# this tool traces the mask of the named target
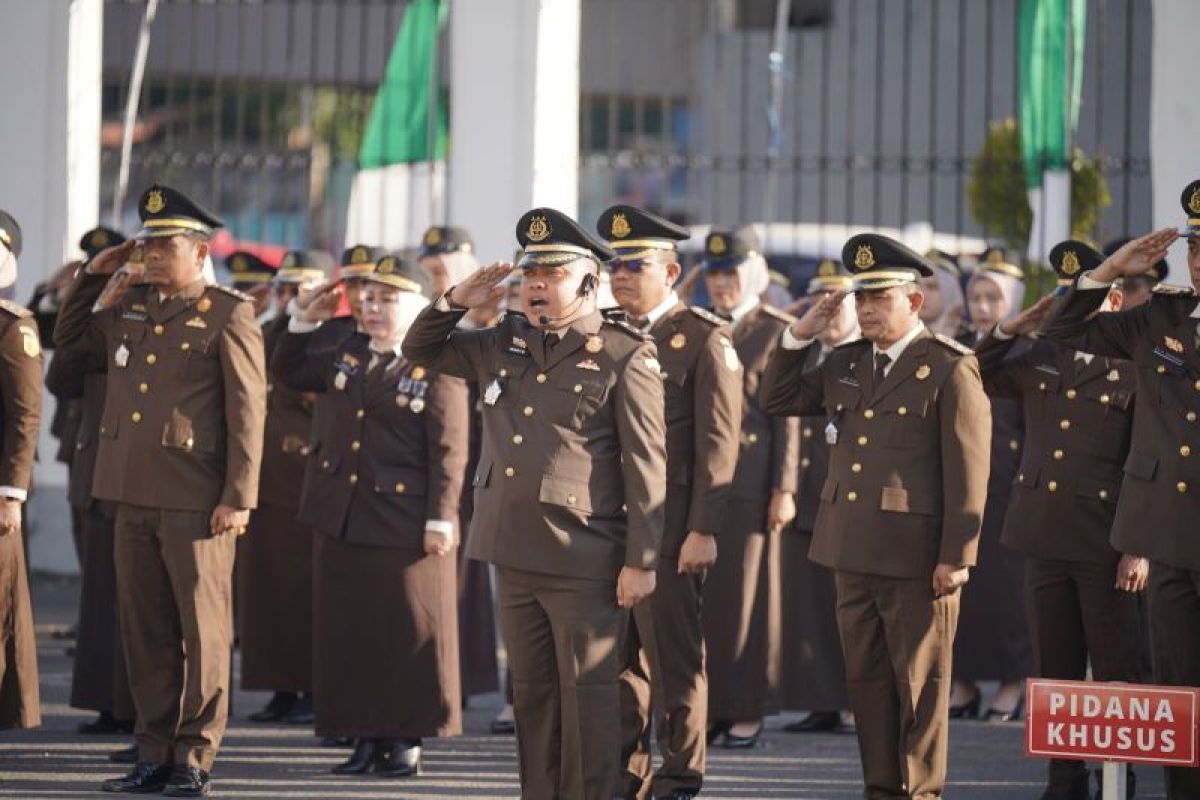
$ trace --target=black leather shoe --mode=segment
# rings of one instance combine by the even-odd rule
[[[297,694],[290,692],[275,692],[271,699],[264,708],[249,715],[249,721],[262,723],[281,721],[290,713],[297,701]]]
[[[980,711],[982,695],[977,687],[974,695],[968,702],[958,705],[950,705],[948,715],[950,719],[978,718]]]
[[[108,759],[114,763],[127,764],[136,764],[138,760],[139,751],[137,743],[132,745],[109,753]]]
[[[101,785],[102,791],[114,793],[131,793],[142,794],[159,793],[165,788],[173,770],[172,764],[157,764],[145,762],[141,762],[136,764],[132,770],[123,777],[105,780]]]
[[[782,731],[794,733],[832,732],[838,730],[842,724],[840,711],[825,711],[823,712],[812,712],[800,720],[783,726]]]
[[[762,722],[760,720],[757,730],[752,734],[748,736],[735,735],[731,730],[726,732],[723,744],[722,746],[727,749],[749,749],[755,747],[758,743],[763,730]]]
[[[163,791],[163,796],[176,797],[199,797],[208,795],[212,786],[208,772],[189,765],[176,765]]]
[[[322,747],[336,748],[334,747],[353,747],[356,743],[352,737],[325,737],[320,740],[319,745]]]
[[[285,724],[300,725],[313,725],[315,720],[312,697],[311,693],[301,693],[296,699],[287,713],[281,718]]]
[[[490,725],[490,730],[493,735],[511,735],[515,733],[515,721],[510,719],[494,719]]]
[[[710,747],[727,734],[728,730],[732,727],[732,723],[722,720],[718,720],[709,727],[707,733],[707,743]]]
[[[348,760],[332,768],[331,773],[339,775],[348,775],[363,774],[369,771],[381,754],[378,747],[378,739],[357,739],[353,753]]]
[[[374,769],[374,774],[384,778],[400,778],[421,775],[422,740],[418,739],[385,740],[379,744],[382,750],[381,757],[376,763]]]
[[[133,721],[116,719],[110,711],[100,711],[95,721],[80,723],[77,727],[78,733],[86,735],[102,735],[131,734],[133,730]]]

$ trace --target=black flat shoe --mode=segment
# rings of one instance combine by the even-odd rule
[[[319,741],[319,746],[332,748],[351,747],[355,745],[355,740],[350,737],[324,737]]]
[[[748,736],[735,735],[731,730],[726,732],[723,747],[727,749],[747,749],[754,748],[758,743],[763,730],[762,722],[760,720],[757,730],[752,734]]]
[[[707,735],[707,744],[710,746],[716,745],[717,741],[724,737],[732,726],[732,723],[724,720],[718,720],[708,728]]]
[[[800,720],[783,726],[782,730],[789,733],[833,732],[839,730],[842,724],[841,715],[839,711],[825,711],[823,712],[812,712]]]
[[[211,783],[209,775],[206,771],[187,765],[176,765],[163,791],[163,796],[174,797],[199,797],[208,795],[211,788]]]
[[[139,751],[137,743],[109,753],[108,760],[115,763],[126,764],[136,764],[138,760]]]
[[[297,694],[290,692],[275,692],[270,700],[264,708],[247,716],[249,721],[258,723],[275,722],[283,720],[291,711],[297,702]]]
[[[1023,720],[1024,702],[1024,696],[1017,703],[1011,711],[1003,711],[993,708],[989,708],[984,717],[985,721],[1000,723]]]
[[[308,693],[303,693],[298,696],[288,712],[282,718],[283,723],[293,725],[312,725],[315,721],[315,715],[313,707],[312,695]]]
[[[368,772],[382,754],[378,747],[378,739],[358,739],[353,752],[348,760],[332,768],[331,773],[339,775],[349,775],[364,774]]]
[[[133,730],[134,721],[117,719],[108,711],[100,711],[95,721],[80,723],[77,727],[77,732],[86,735],[102,735],[131,734]]]
[[[494,719],[490,725],[490,730],[493,735],[511,735],[515,733],[515,721],[510,719]]]
[[[172,774],[173,766],[169,764],[157,764],[145,762],[141,762],[136,764],[128,774],[119,778],[109,779],[102,782],[101,787],[103,791],[113,793],[125,793],[146,794],[162,792]]]
[[[950,719],[979,718],[982,695],[977,687],[972,698],[964,704],[958,705],[950,705],[948,715]]]
[[[374,774],[383,778],[399,778],[415,776],[421,774],[422,743],[420,739],[401,739],[382,742],[383,755],[376,763],[373,770]]]

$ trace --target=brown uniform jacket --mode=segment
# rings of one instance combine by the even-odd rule
[[[872,391],[872,345],[863,339],[836,348],[819,367],[804,370],[809,349],[777,350],[763,379],[762,402],[767,413],[808,416],[823,412],[836,431],[809,558],[840,571],[905,578],[928,578],[937,564],[974,565],[984,508],[989,467],[991,418],[988,397],[984,394],[975,357],[957,342],[923,332],[909,344],[879,387]]]
[[[797,514],[793,525],[793,529],[812,533],[820,507],[820,493],[828,471],[830,450],[823,433],[827,421],[823,415],[804,417],[800,419],[799,462],[796,501]],[[802,366],[805,371],[816,368],[820,357],[820,344],[808,350],[807,362]]]
[[[313,445],[314,478],[306,485],[299,518],[327,535],[362,544],[422,550],[426,520],[438,519],[457,524],[468,449],[467,387],[463,381],[418,367],[396,356],[387,367],[368,371],[371,353],[363,337],[347,337],[333,350],[312,346],[320,331],[302,334],[284,333],[271,359],[274,378],[296,391],[318,392],[325,396],[322,438]]]
[[[725,322],[707,311],[678,304],[655,322],[649,332],[656,345],[664,385],[665,401],[667,481],[665,532],[661,548],[661,555],[675,559],[689,530],[716,535],[721,525],[736,466],[742,415],[742,371]]]
[[[760,304],[744,316],[733,328],[733,343],[744,369],[744,399],[739,452],[731,497],[741,500],[757,500],[766,503],[774,491],[796,493],[799,461],[799,420],[793,417],[771,417],[760,404],[760,389],[767,366],[778,345],[781,333],[796,319],[769,306]],[[755,530],[762,522],[746,521]]]
[[[476,331],[454,330],[462,311],[441,311],[435,305],[424,310],[408,331],[403,352],[411,361],[479,383],[483,395],[484,446],[473,484],[477,493],[467,555],[501,565],[544,574],[614,580],[623,565],[651,570],[656,564],[663,536],[666,464],[663,387],[653,343],[626,324],[606,321],[596,312],[561,330],[562,337],[547,355],[542,335],[520,314],[510,313],[494,328]]]
[[[106,360],[108,376],[93,491],[95,498],[152,508],[209,511],[219,504],[242,509],[256,506],[265,412],[265,370],[262,337],[249,302],[242,294],[198,281],[164,303],[154,287],[134,286],[112,307],[93,313],[92,308],[107,279],[81,272],[58,318],[54,343],[63,350],[85,350]]]
[[[299,508],[307,461],[311,451],[310,438],[313,427],[313,409],[315,398],[312,393],[298,392],[279,380],[268,380],[267,415],[265,424],[262,465],[259,483],[259,506],[268,505],[295,513]],[[285,336],[289,319],[288,315],[281,315],[263,326],[264,345],[268,364],[281,339]]]
[[[1137,398],[1134,411],[1132,444],[1123,466],[1124,476],[1111,538],[1112,547],[1121,552],[1147,557],[1180,569],[1200,570],[1200,541],[1194,521],[1200,517],[1200,354],[1196,346],[1196,319],[1190,316],[1200,301],[1193,292],[1155,293],[1150,302],[1127,311],[1095,314],[1108,294],[1105,289],[1071,289],[1060,308],[1044,326],[1045,334],[1065,346],[1106,357],[1130,359],[1137,374]]]
[[[72,507],[85,510],[92,508],[96,502],[92,492],[100,425],[103,414],[106,390],[106,376],[103,362],[85,351],[57,351],[51,360],[46,375],[46,388],[62,402],[69,399],[79,408],[79,419],[74,436],[68,478],[68,500]]]
[[[1021,399],[1025,421],[1024,450],[1014,483],[1001,540],[1006,546],[1035,557],[1097,563],[1111,563],[1114,554],[1108,540],[1118,502],[1123,465],[1129,451],[1136,383],[1133,365],[1126,361],[1094,356],[1088,366],[1076,362],[1075,351],[1042,338],[1019,356],[1007,358],[1019,338],[1002,339],[990,335],[978,345],[977,354],[986,392],[993,396]]]
[[[0,299],[0,389],[3,393],[0,408],[0,485],[25,490],[29,489],[40,423],[42,402],[42,354],[36,325],[28,310],[12,302]]]

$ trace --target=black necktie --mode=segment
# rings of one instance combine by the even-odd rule
[[[560,338],[557,333],[551,332],[544,332],[543,337],[544,353],[548,359],[555,344],[557,344]]]
[[[873,378],[873,391],[877,391],[884,381],[886,376],[885,372],[886,368],[891,362],[890,356],[883,352],[875,354],[875,368]]]

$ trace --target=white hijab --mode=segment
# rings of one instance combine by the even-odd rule
[[[1025,291],[1025,285],[1024,281],[1000,272],[983,268],[977,268],[972,274],[968,282],[967,288],[969,293],[971,287],[976,281],[984,279],[990,280],[998,287],[1009,302],[1009,309],[1002,321],[1009,320],[1021,313]]]
[[[0,243],[0,290],[6,289],[12,286],[17,281],[17,271],[18,263],[16,257],[4,244]]]

